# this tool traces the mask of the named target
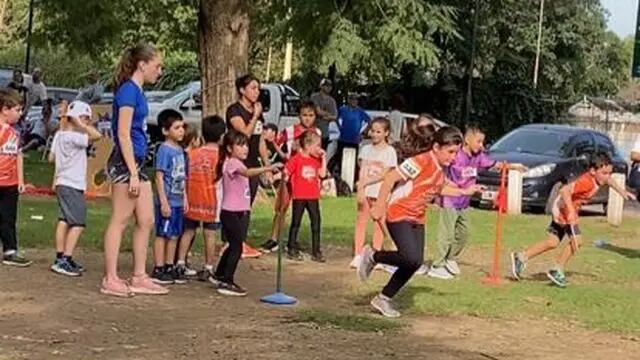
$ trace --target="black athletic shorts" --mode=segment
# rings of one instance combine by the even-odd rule
[[[576,225],[565,225],[557,223],[554,221],[552,221],[547,230],[550,234],[556,235],[561,241],[566,237],[571,237],[575,235],[580,235],[581,233],[580,228]]]

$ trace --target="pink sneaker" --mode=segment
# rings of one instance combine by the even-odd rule
[[[101,285],[100,291],[102,294],[119,297],[132,297],[134,294],[129,287],[126,282],[122,280],[108,281],[103,278]]]
[[[129,282],[131,291],[136,294],[153,295],[164,295],[169,293],[168,289],[159,285],[155,284],[150,277],[146,274],[138,276],[133,276]]]
[[[257,258],[261,256],[262,254],[261,252],[253,248],[247,244],[243,242],[243,247],[242,258]]]

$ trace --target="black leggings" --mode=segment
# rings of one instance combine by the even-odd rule
[[[220,214],[220,220],[222,224],[222,231],[228,244],[228,246],[220,257],[215,274],[219,280],[228,283],[234,283],[234,275],[242,254],[242,243],[246,240],[250,216],[250,211],[242,211],[238,212],[222,210]]]
[[[386,286],[382,289],[382,294],[390,298],[396,295],[399,290],[404,286],[423,263],[424,241],[424,225],[404,221],[391,223],[387,222],[387,226],[389,233],[397,248],[397,251],[378,251],[374,253],[374,258],[375,262],[396,266],[397,268]]]
[[[17,186],[11,186],[7,187],[0,187],[0,238],[2,242],[3,251],[5,252],[18,250],[17,249],[16,224],[18,199],[19,194]]]
[[[320,233],[321,219],[319,205],[319,200],[298,200],[294,199],[292,202],[292,216],[289,235],[288,247],[290,251],[300,249],[300,246],[297,239],[304,210],[306,209],[309,214],[312,236],[312,254],[320,254]]]

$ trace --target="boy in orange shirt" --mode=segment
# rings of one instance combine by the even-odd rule
[[[512,268],[512,273],[515,279],[519,280],[523,271],[525,270],[527,261],[543,253],[556,248],[566,236],[570,239],[570,245],[566,246],[556,259],[556,265],[547,272],[547,277],[556,285],[560,287],[566,287],[567,281],[563,270],[569,260],[577,251],[581,244],[581,234],[578,224],[578,214],[582,205],[586,204],[598,191],[600,186],[607,185],[626,199],[631,199],[636,197],[612,180],[611,175],[613,169],[610,157],[605,153],[599,153],[594,155],[590,161],[588,170],[574,181],[570,182],[562,187],[552,209],[552,221],[547,230],[549,234],[546,239],[521,252],[511,252]]]
[[[0,237],[2,241],[3,251],[2,263],[6,265],[25,267],[31,265],[31,261],[24,259],[17,254],[17,244],[16,227],[18,196],[24,191],[23,158],[20,146],[20,138],[14,126],[18,121],[22,113],[22,102],[18,94],[12,90],[0,89]]]
[[[218,211],[218,197],[222,195],[216,191],[216,168],[219,158],[219,143],[226,129],[225,121],[220,117],[215,115],[206,117],[202,121],[202,136],[204,140],[204,145],[190,150],[188,154],[188,173],[186,195],[188,207],[185,211],[184,226],[184,231],[181,238],[176,266],[176,272],[183,278],[186,274],[186,257],[197,229],[202,226],[204,235],[205,247],[205,260],[204,269],[200,274],[200,280],[212,280],[215,251],[215,231],[220,230],[220,223],[216,220]]]

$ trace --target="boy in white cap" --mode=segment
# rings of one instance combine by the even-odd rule
[[[56,258],[51,268],[53,272],[69,276],[80,276],[84,269],[72,259],[72,255],[79,238],[86,225],[86,203],[85,199],[87,164],[87,149],[90,143],[101,138],[100,132],[90,125],[92,116],[92,111],[89,105],[81,101],[74,101],[68,105],[64,101],[60,106],[61,127],[54,137],[49,158],[50,163],[55,161],[54,184],[59,206],[58,222],[56,226]]]

